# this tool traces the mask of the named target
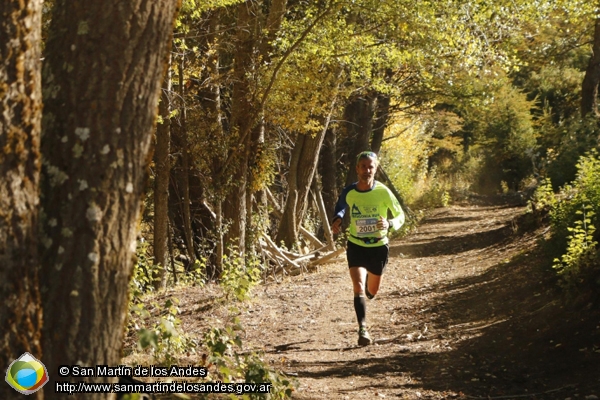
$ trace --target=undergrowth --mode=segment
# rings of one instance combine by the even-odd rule
[[[592,151],[578,160],[576,177],[572,182],[563,186],[557,194],[553,192],[551,179],[546,179],[536,192],[533,201],[536,208],[547,210],[550,220],[552,236],[548,243],[547,250],[554,259],[553,266],[560,278],[562,285],[572,293],[579,295],[598,291],[600,284],[600,264],[599,253],[597,249],[598,239],[598,217],[600,210],[600,160],[596,151]]]
[[[235,389],[233,393],[227,393],[227,397],[233,399],[282,399],[290,397],[297,384],[279,372],[269,367],[257,352],[244,352],[242,338],[243,329],[237,318],[233,317],[221,327],[212,327],[201,337],[194,337],[183,330],[180,317],[179,298],[172,296],[167,296],[158,301],[152,281],[158,266],[152,265],[152,259],[147,255],[148,245],[143,242],[138,243],[137,260],[130,285],[130,316],[128,326],[128,337],[136,337],[136,351],[151,357],[153,364],[168,366],[177,365],[182,358],[197,358],[199,365],[207,368],[208,376],[204,378],[195,378],[201,383],[231,383]],[[249,256],[244,259],[240,257],[224,257],[220,284],[225,294],[221,301],[228,303],[247,300],[253,287],[259,282],[261,269],[257,258]],[[269,389],[269,393],[243,393],[244,384],[262,384]],[[200,268],[192,268],[193,277],[181,276],[179,284],[197,284],[200,276],[195,273]],[[230,309],[231,316],[236,313],[236,309]],[[218,320],[216,325],[222,325]]]

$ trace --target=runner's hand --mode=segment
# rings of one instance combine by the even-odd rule
[[[390,225],[388,221],[381,216],[378,222],[377,223],[377,228],[380,230],[386,230],[388,229]]]
[[[340,233],[341,229],[341,224],[342,220],[339,218],[338,218],[334,220],[331,226],[332,231],[335,235],[336,234]]]

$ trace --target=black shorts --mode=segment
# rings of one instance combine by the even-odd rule
[[[375,275],[382,275],[387,264],[389,251],[389,245],[387,244],[375,247],[364,247],[348,241],[347,246],[347,259],[349,268],[354,267],[365,267],[367,271]]]

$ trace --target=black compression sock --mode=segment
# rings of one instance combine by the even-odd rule
[[[359,294],[355,294],[354,301],[354,306],[359,326],[365,326],[366,324],[366,301],[365,297]]]

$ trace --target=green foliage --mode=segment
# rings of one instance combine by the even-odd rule
[[[420,195],[419,185],[426,180],[429,149],[429,143],[432,132],[426,129],[421,121],[407,118],[394,117],[389,122],[387,133],[389,137],[380,155],[383,167],[396,188],[408,204],[413,204]]]
[[[223,264],[223,270],[220,279],[220,284],[224,291],[227,300],[234,299],[241,301],[248,299],[252,288],[259,283],[262,270],[259,258],[249,253],[245,260],[241,257],[224,255]],[[235,254],[235,252],[230,251],[229,254]]]
[[[150,245],[148,241],[142,240],[138,240],[136,250],[136,263],[134,264],[132,278],[130,281],[129,290],[130,300],[132,304],[140,303],[142,295],[154,292],[153,278],[163,267],[154,263],[154,258],[149,255],[149,251]],[[194,265],[185,270],[180,262],[175,262],[175,267],[178,273],[178,284],[189,285],[203,285],[206,281],[206,265],[207,259],[205,255],[196,260]],[[173,283],[173,279],[171,275],[167,275],[168,283]]]
[[[552,199],[550,194],[551,188],[548,179],[538,191],[535,197],[540,206],[549,207],[552,230],[553,234],[548,247],[553,252],[554,260],[554,266],[566,286],[572,287],[600,283],[593,280],[600,276],[600,267],[596,248],[597,244],[596,227],[598,223],[598,213],[600,209],[600,160],[596,151],[592,152],[581,158],[577,165],[577,174],[575,180],[570,184],[564,186],[556,199]]]
[[[138,240],[136,250],[136,262],[133,268],[133,275],[129,287],[130,298],[133,303],[137,302],[142,295],[154,291],[153,280],[153,275],[162,267],[153,263],[153,258],[148,255],[148,251],[150,244],[146,241],[142,241]]]
[[[538,103],[549,111],[551,115],[552,122],[556,124],[563,120],[579,114],[579,108],[581,87],[581,83],[583,79],[583,74],[579,69],[567,66],[551,65],[543,66],[540,71],[534,71],[525,85],[524,89],[528,91],[530,98],[535,98]]]
[[[536,208],[541,209],[551,209],[555,207],[557,202],[557,198],[554,194],[552,183],[550,178],[545,178],[539,185],[534,193],[533,198],[531,202],[535,204]]]
[[[472,131],[472,135],[480,146],[472,150],[483,157],[482,167],[475,187],[482,193],[494,193],[500,191],[503,180],[511,190],[518,190],[520,183],[533,172],[532,158],[536,148],[536,139],[531,112],[535,106],[533,102],[527,100],[525,94],[510,85],[505,84],[492,93],[486,103],[474,109],[465,110],[465,118]]]
[[[598,141],[597,139],[600,134],[600,130],[597,119],[591,116],[587,118],[583,119],[577,116],[552,125],[545,123],[543,132],[546,150],[544,167],[548,176],[552,179],[555,189],[562,186],[576,178],[578,161],[581,156],[593,149],[598,149]]]
[[[584,203],[582,209],[576,211],[576,214],[581,216],[581,220],[576,220],[573,227],[567,228],[570,233],[567,237],[568,241],[567,251],[559,258],[554,259],[554,268],[567,284],[574,285],[578,282],[581,272],[581,267],[593,260],[596,254],[596,247],[597,243],[594,239],[595,228],[592,224],[592,219],[595,215],[590,205]]]
[[[450,203],[451,197],[447,187],[437,175],[435,166],[430,172],[423,191],[418,199],[415,203],[416,206],[423,209],[427,209],[441,207],[447,207]]]
[[[224,328],[214,327],[205,334],[203,345],[208,353],[206,361],[210,367],[211,380],[227,383],[242,381],[248,383],[271,383],[271,392],[267,394],[251,393],[237,396],[232,394],[231,399],[281,399],[290,398],[297,384],[294,380],[289,379],[280,373],[268,367],[258,354],[251,352],[243,352],[241,334],[243,329],[236,317],[232,323]]]
[[[132,393],[128,394],[125,394],[121,397],[119,398],[122,400],[142,400],[142,394],[138,393]]]
[[[165,365],[176,364],[176,356],[183,354],[194,353],[197,346],[197,342],[184,333],[181,329],[181,320],[177,317],[180,311],[178,305],[180,301],[176,298],[171,298],[166,300],[162,306],[155,302],[151,303],[153,310],[160,310],[161,314],[157,317],[153,318],[150,312],[146,309],[142,303],[137,304],[131,307],[131,313],[134,321],[130,322],[130,329],[134,329],[137,333],[139,350],[150,350],[151,353],[158,362]],[[151,327],[145,327],[148,323]]]

